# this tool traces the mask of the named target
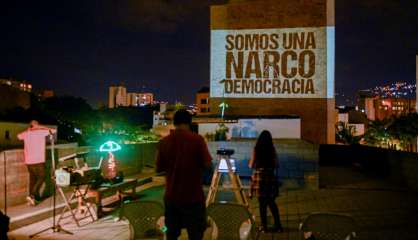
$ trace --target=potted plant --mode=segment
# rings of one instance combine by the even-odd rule
[[[224,123],[220,123],[218,126],[218,127],[215,132],[215,141],[226,141],[227,139],[227,134],[229,130],[229,129]]]

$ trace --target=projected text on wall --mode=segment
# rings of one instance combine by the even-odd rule
[[[327,68],[326,27],[321,28],[266,29],[248,30],[212,30],[211,65],[211,97],[258,98],[327,98]]]

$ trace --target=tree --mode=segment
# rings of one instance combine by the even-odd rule
[[[154,107],[147,106],[145,107],[122,107],[111,109],[106,109],[96,110],[95,116],[96,116],[95,121],[88,125],[84,130],[84,134],[87,144],[92,145],[96,145],[100,144],[105,140],[112,140],[120,143],[123,142],[145,142],[158,140],[155,135],[149,132],[149,130],[152,126]]]
[[[394,119],[392,123],[388,128],[388,133],[394,138],[399,140],[402,148],[408,151],[412,151],[412,147],[414,142],[416,142],[418,135],[418,113],[409,113],[411,114],[402,115]]]
[[[227,140],[227,134],[229,130],[229,129],[224,123],[220,123],[219,122],[218,127],[215,132],[215,141],[223,141]]]
[[[359,144],[362,138],[362,136],[355,136],[355,127],[347,124],[343,122],[337,122],[336,125],[336,137],[337,141],[341,142],[345,144],[351,145],[355,144]]]
[[[392,137],[389,133],[388,128],[391,124],[393,120],[391,119],[385,119],[383,120],[379,120],[371,121],[368,126],[367,130],[364,137],[365,142],[371,145],[380,146],[378,147],[388,146],[388,141],[392,139]]]
[[[87,102],[86,100],[81,98],[70,96],[57,96],[48,98],[43,101],[41,101],[39,105],[42,111],[55,118],[58,126],[58,135],[59,139],[71,142],[77,142],[83,146],[85,144],[85,140],[82,134],[86,128],[97,120],[96,112],[93,109]]]

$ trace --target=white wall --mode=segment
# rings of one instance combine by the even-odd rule
[[[338,122],[348,123],[349,119],[349,117],[348,113],[338,113]]]
[[[229,129],[228,138],[257,138],[261,131],[265,130],[269,130],[271,133],[273,138],[280,138],[301,139],[301,123],[300,119],[241,119],[236,123],[224,123]],[[218,127],[218,123],[199,123],[199,133],[203,136],[208,133],[214,133]]]

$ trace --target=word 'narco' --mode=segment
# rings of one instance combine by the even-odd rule
[[[313,78],[315,77],[316,57],[314,50],[316,47],[314,32],[302,33],[283,33],[282,38],[277,34],[247,34],[227,35],[225,48],[226,50],[226,70],[224,84],[224,92],[229,94],[315,94]]]

